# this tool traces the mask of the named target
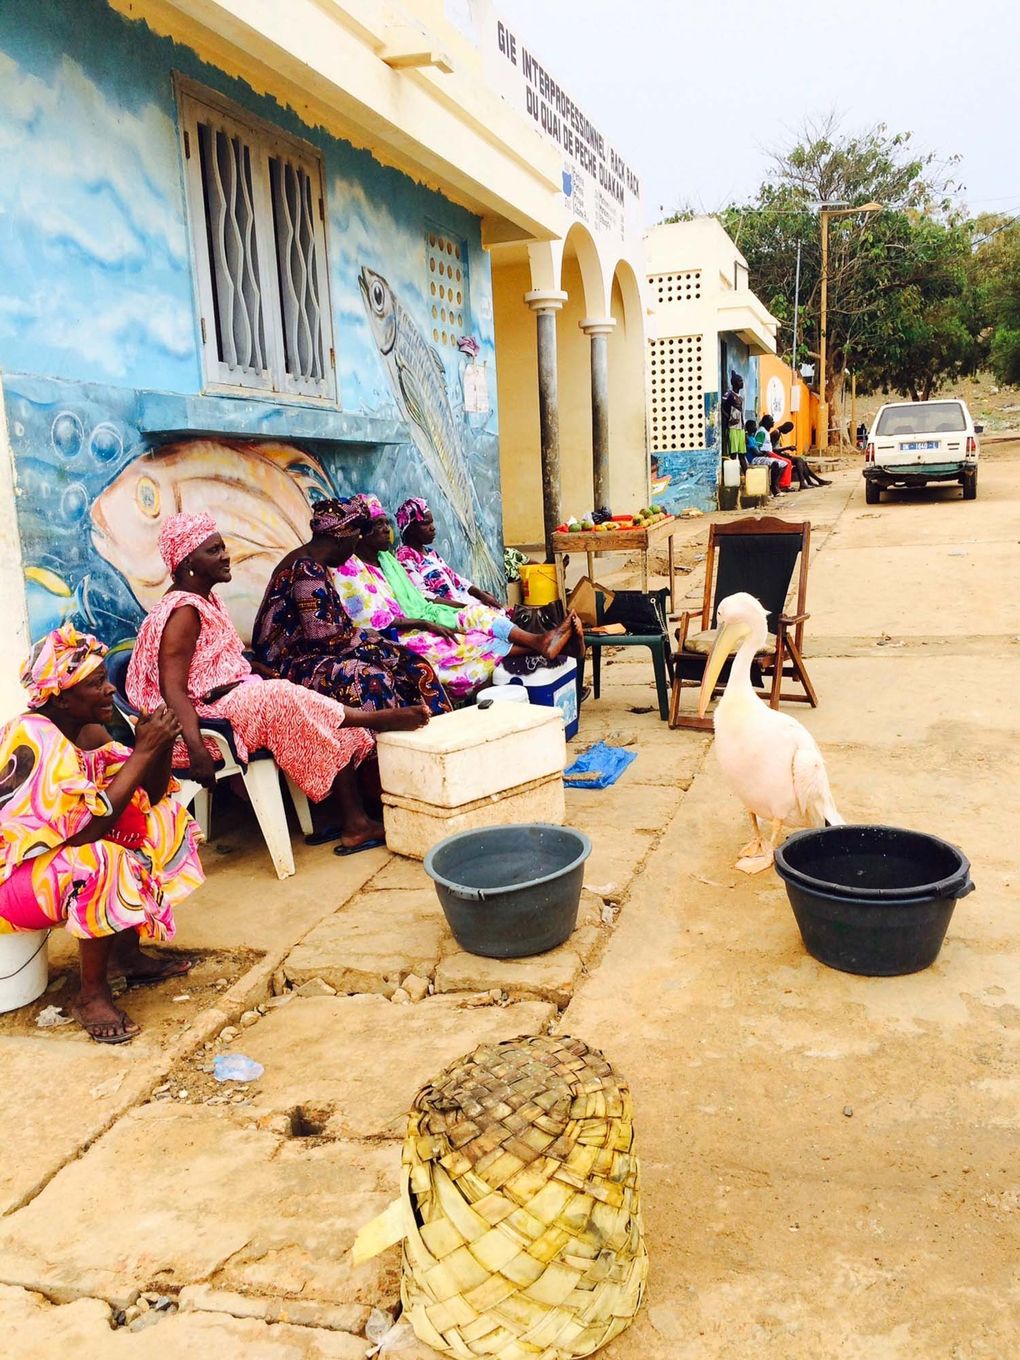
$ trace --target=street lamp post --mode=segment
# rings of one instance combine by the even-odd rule
[[[826,387],[827,379],[828,228],[829,217],[870,213],[882,211],[884,206],[875,201],[858,207],[824,204],[820,207],[821,259],[819,337],[819,393],[817,433],[819,449],[826,449],[829,444],[829,410]]]

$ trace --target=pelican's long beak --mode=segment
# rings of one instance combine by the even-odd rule
[[[729,622],[720,628],[711,652],[707,660],[699,693],[698,717],[703,718],[706,712],[719,675],[728,657],[734,653],[747,635],[747,627],[741,623]]]

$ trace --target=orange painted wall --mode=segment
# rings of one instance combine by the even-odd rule
[[[806,454],[812,445],[817,413],[817,396],[787,364],[775,356],[765,354],[759,358],[759,417],[767,412],[772,413],[777,425],[789,419],[794,421],[795,429],[791,437],[799,454]],[[795,388],[799,399],[799,409],[793,410]]]

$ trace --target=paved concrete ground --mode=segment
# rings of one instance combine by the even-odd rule
[[[720,784],[705,735],[667,731],[650,707],[649,663],[625,651],[606,669],[604,699],[585,708],[582,738],[633,741],[639,757],[613,791],[569,791],[568,818],[594,838],[578,931],[561,951],[507,965],[465,956],[450,938],[420,866],[379,851],[340,862],[327,851],[296,847],[298,875],[279,885],[246,819],[227,815],[206,855],[210,883],[181,913],[180,945],[202,960],[191,978],[127,997],[146,1034],[127,1048],[102,1050],[71,1029],[37,1030],[38,1005],[0,1020],[0,1317],[5,1353],[20,1357],[203,1357],[290,1360],[364,1356],[369,1309],[395,1305],[399,1264],[395,1250],[355,1271],[346,1254],[355,1231],[395,1194],[403,1114],[418,1085],[482,1039],[553,1030],[578,1034],[606,1051],[633,1086],[651,1269],[648,1304],[633,1327],[603,1353],[614,1360],[809,1360],[836,1355],[866,1360],[997,1360],[1014,1352],[1020,1301],[1016,1263],[1020,1237],[1017,883],[1016,693],[1020,682],[1020,610],[1016,598],[1020,445],[986,459],[979,501],[935,491],[866,508],[856,474],[840,473],[833,488],[783,499],[781,512],[814,522],[809,656],[822,707],[797,713],[821,741],[843,815],[934,830],[964,846],[979,890],[959,906],[937,964],[912,978],[864,979],[827,970],[805,955],[781,885],[771,874],[748,879],[731,868],[745,829],[738,807]],[[208,1070],[216,1051],[244,1051],[266,1066],[254,1087],[218,1087]],[[689,604],[699,600],[705,520],[683,526]],[[50,954],[57,1002],[70,951],[55,941]]]

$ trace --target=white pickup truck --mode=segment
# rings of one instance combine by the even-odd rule
[[[953,398],[916,402],[888,403],[879,408],[867,444],[863,471],[867,504],[879,504],[883,490],[895,487],[917,487],[939,482],[960,482],[964,499],[976,499],[979,449],[976,437],[984,427],[974,425],[969,410],[962,400]]]

